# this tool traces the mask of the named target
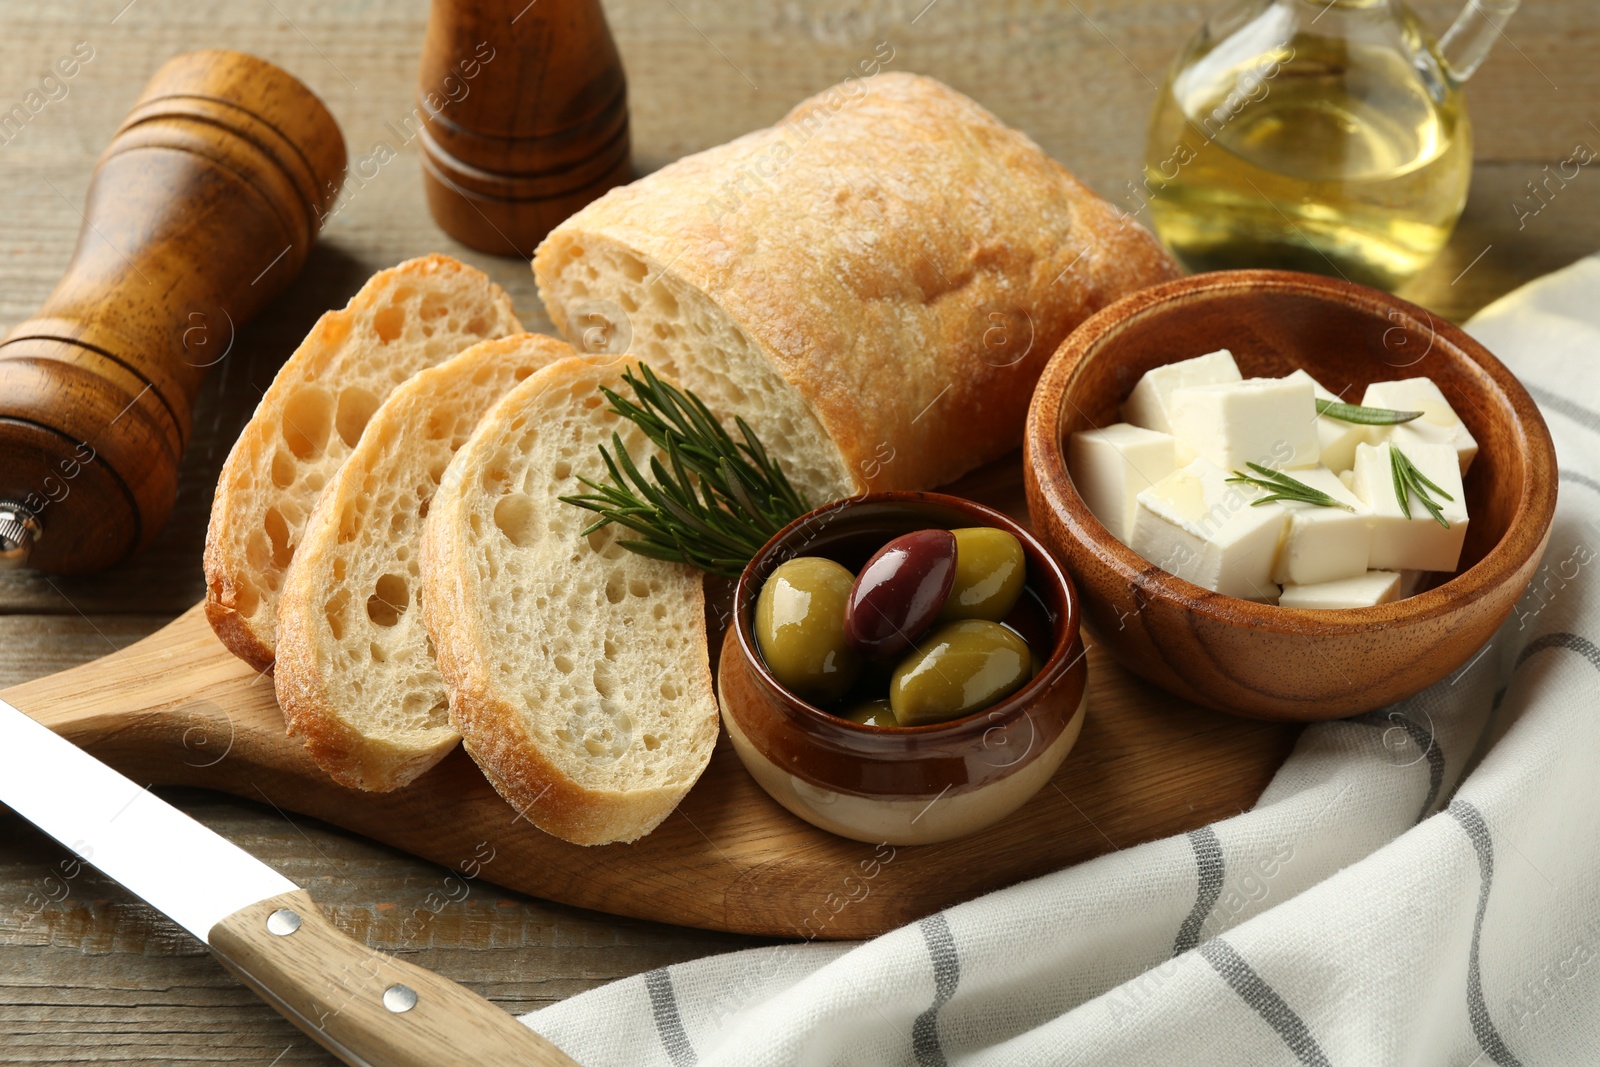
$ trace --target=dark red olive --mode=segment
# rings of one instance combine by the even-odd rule
[[[858,573],[845,606],[844,632],[847,640],[866,655],[876,658],[892,656],[907,649],[935,621],[949,594],[955,577],[956,539],[948,529],[926,529],[899,536],[882,547]]]

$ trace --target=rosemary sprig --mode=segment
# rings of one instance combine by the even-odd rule
[[[751,557],[778,530],[811,509],[803,496],[794,488],[742,418],[734,419],[743,441],[736,442],[696,395],[660,380],[647,365],[640,364],[641,378],[626,370],[622,375],[637,400],[628,400],[606,386],[600,387],[614,412],[638,426],[665,456],[650,459],[648,477],[630,457],[619,434],[613,433],[611,447],[598,446],[610,479],[604,484],[582,477],[578,480],[591,491],[559,498],[564,502],[595,512],[600,517],[582,531],[585,536],[614,522],[639,535],[638,539],[620,539],[618,543],[631,551],[654,558],[685,562],[723,577],[737,577]]]
[[[1390,448],[1392,476],[1396,497],[1403,515],[1409,518],[1410,514],[1408,495],[1414,495],[1436,522],[1446,529],[1450,527],[1449,521],[1443,517],[1441,506],[1427,494],[1430,490],[1451,501],[1455,498],[1426,477],[1402,451],[1391,443]]]
[[[1368,425],[1395,425],[1411,421],[1422,416],[1424,412],[1355,405],[1318,398],[1314,400],[1317,414],[1352,423]]]
[[[1353,512],[1353,507],[1282,472],[1248,461],[1247,465],[1256,475],[1247,475],[1236,470],[1226,482],[1249,484],[1269,491],[1270,495],[1252,501],[1251,506],[1259,506],[1278,501],[1284,500],[1322,507],[1334,507]]]

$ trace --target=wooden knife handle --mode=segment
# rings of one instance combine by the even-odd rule
[[[212,929],[208,941],[213,952],[224,964],[305,1033],[344,1062],[359,1067],[437,1067],[442,1064],[467,1063],[480,1067],[578,1067],[575,1061],[510,1015],[458,984],[360,944],[329,923],[303,889],[258,903],[231,915]]]
[[[320,100],[292,76],[263,60],[236,52],[206,51],[176,56],[157,71],[105,149],[89,185],[78,242],[65,274],[39,311],[0,340],[0,500],[25,507],[37,529],[18,561],[51,572],[79,572],[107,567],[151,539],[164,522],[175,497],[178,463],[189,436],[192,404],[207,370],[224,358],[238,329],[284,289],[300,270],[343,181],[347,153],[338,126]]]

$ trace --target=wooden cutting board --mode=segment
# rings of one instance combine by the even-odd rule
[[[710,929],[790,937],[857,938],[875,935],[976,895],[1145,841],[1181,833],[1251,806],[1292,746],[1299,727],[1226,717],[1181,702],[1129,676],[1089,643],[1090,703],[1081,738],[1050,784],[1008,821],[962,840],[915,847],[862,844],[819,831],[780,808],[750,779],[723,736],[703,778],[660,828],[633,844],[583,848],[545,835],[507,806],[460,750],[406,789],[390,794],[364,794],[333,784],[287,736],[268,675],[258,675],[219,645],[197,605],[162,630],[114,655],[3,691],[2,697],[141,783],[208,787],[316,818],[516,891],[605,912]],[[1019,457],[1011,456],[948,488],[1025,518]]]

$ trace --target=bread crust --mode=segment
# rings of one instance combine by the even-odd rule
[[[422,570],[427,623],[441,671],[450,689],[450,714],[467,750],[518,815],[557,837],[582,845],[632,841],[653,829],[670,813],[707,765],[719,730],[704,624],[704,597],[699,577],[684,565],[644,560],[637,565],[673,575],[686,651],[675,665],[670,681],[681,688],[690,714],[670,724],[692,772],[676,781],[644,788],[588,787],[562,769],[528,727],[529,708],[491,663],[498,638],[481,624],[491,616],[486,600],[492,592],[505,593],[505,581],[480,578],[478,565],[486,551],[472,533],[474,510],[482,526],[481,500],[494,498],[478,489],[487,481],[517,478],[513,454],[522,417],[534,418],[532,402],[547,390],[591,383],[619,384],[620,369],[632,363],[572,357],[550,365],[516,387],[489,412],[448,469],[431,508],[422,538]],[[597,426],[585,429],[582,447],[591,450],[609,435]],[[587,561],[594,553],[593,546],[580,540],[575,547]],[[558,618],[554,605],[540,619]]]
[[[278,446],[286,407],[300,386],[338,380],[344,360],[374,343],[368,337],[380,332],[376,318],[396,292],[409,288],[417,292],[445,284],[464,285],[478,295],[483,321],[480,338],[522,332],[507,295],[479,271],[447,256],[435,254],[413,259],[374,275],[351,299],[345,308],[325,313],[279,371],[234,444],[220,474],[209,521],[203,562],[207,585],[206,616],[223,645],[258,671],[268,670],[274,661],[276,634],[276,589],[272,586],[287,565],[258,550],[252,560],[251,540],[261,538],[265,508],[259,498],[276,492],[274,500],[289,500],[302,524],[322,487],[294,484],[286,491],[275,491],[269,469]],[[326,447],[312,459],[334,453],[339,460],[349,449],[337,434],[328,434]],[[412,371],[457,354],[457,347],[429,358],[409,357]],[[292,543],[296,526],[292,522],[285,538]]]
[[[753,339],[790,387],[799,392],[843,454],[859,489],[925,488],[939,485],[1018,446],[1033,385],[1062,338],[1090,314],[1128,292],[1178,276],[1179,268],[1147,230],[1089,190],[1029,139],[968,98],[929,77],[884,73],[838,86],[801,103],[775,126],[680,160],[599,198],[556,228],[537,250],[533,267],[551,318],[569,339],[582,325],[571,321],[560,274],[575,263],[574,250],[609,240],[634,251],[655,278],[678,279],[704,293]],[[636,345],[634,352],[697,390],[696,371]]]
[[[371,792],[402,788],[443,759],[460,740],[446,721],[439,729],[397,731],[378,722],[394,692],[379,690],[377,678],[369,678],[360,696],[351,694],[350,675],[363,669],[338,662],[344,643],[333,635],[325,605],[342,592],[353,616],[373,589],[356,583],[371,580],[372,570],[405,573],[409,556],[420,548],[420,515],[426,512],[431,496],[419,496],[415,479],[418,467],[447,462],[453,451],[447,429],[466,420],[467,430],[524,375],[573,354],[571,347],[554,337],[525,333],[475,344],[450,360],[418,373],[396,389],[374,414],[357,445],[318,499],[285,579],[279,607],[274,682],[290,735],[300,737],[312,759],[342,785]],[[386,664],[408,674],[434,662],[425,631],[411,620],[400,630],[387,630]],[[340,526],[346,509],[366,506],[365,528],[385,530],[384,545],[345,544]],[[402,511],[416,541],[391,545]],[[358,616],[342,624],[375,637]],[[351,550],[378,554],[346,564]],[[434,677],[439,703],[447,697],[442,678]],[[410,598],[416,611],[424,610],[419,587]],[[406,442],[407,454],[396,454],[397,441]],[[424,684],[415,675],[401,677],[414,685]],[[392,497],[391,507],[373,502]]]

